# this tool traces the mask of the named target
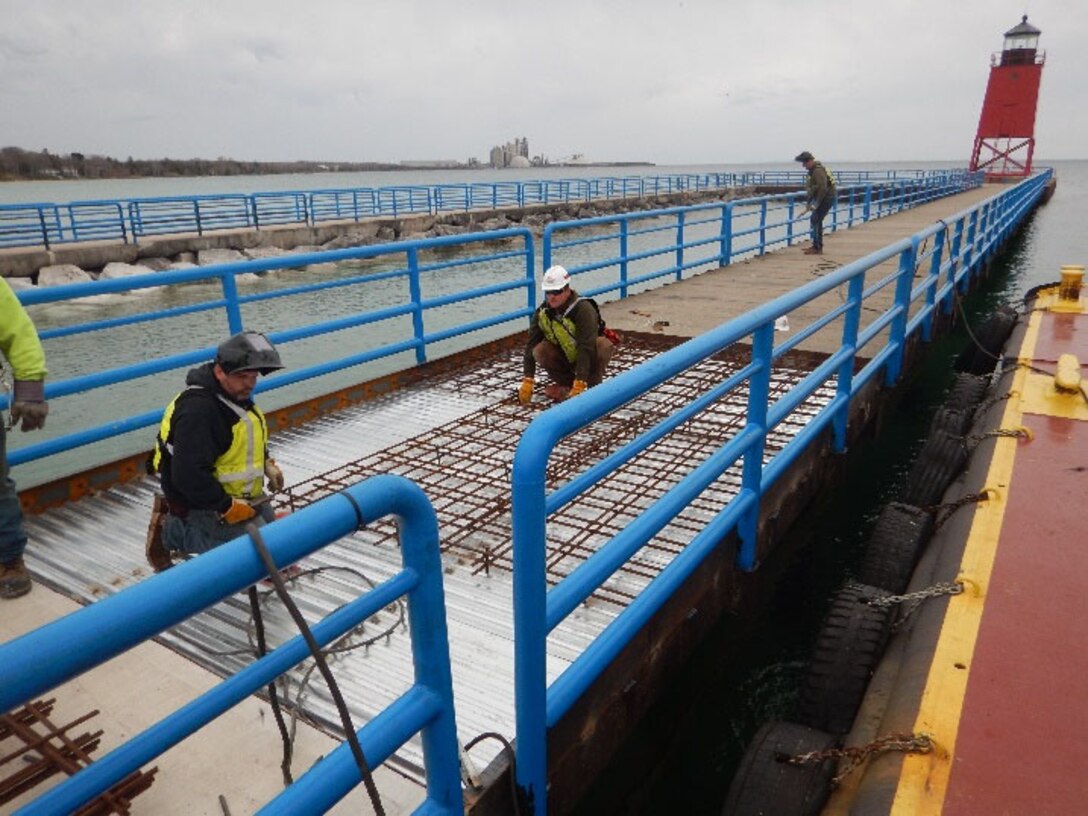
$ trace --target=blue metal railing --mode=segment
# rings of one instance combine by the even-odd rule
[[[48,249],[57,244],[107,240],[138,243],[141,237],[194,234],[230,229],[257,229],[290,225],[313,226],[320,223],[421,214],[651,196],[690,191],[727,190],[743,186],[762,185],[800,186],[804,180],[804,171],[747,172],[586,178],[386,187],[145,198],[136,199],[0,205],[0,248],[41,246]],[[840,184],[912,183],[928,179],[943,180],[963,174],[962,170],[932,171],[847,171],[836,174]]]
[[[177,307],[41,330],[43,341],[206,312],[222,312],[225,318],[224,337],[251,325],[242,315],[248,306],[282,299],[282,308],[290,311],[292,298],[323,292],[340,293],[353,286],[385,281],[405,283],[408,296],[398,303],[351,313],[342,317],[267,333],[273,343],[284,344],[399,318],[410,321],[411,330],[374,347],[350,351],[343,356],[284,372],[259,382],[256,392],[280,388],[406,352],[413,353],[416,365],[427,361],[427,349],[438,342],[516,321],[530,314],[535,295],[533,242],[530,231],[523,228],[291,256],[20,291],[18,297],[25,306],[54,303],[96,295],[127,292],[143,288],[202,282],[218,284],[223,296]],[[196,348],[150,357],[142,362],[51,381],[46,386],[46,397],[51,400],[206,362],[214,357],[214,348]],[[393,268],[248,294],[239,293],[236,275],[334,262],[364,260],[399,261]],[[159,423],[163,409],[158,408],[8,451],[11,466],[67,451]],[[504,293],[514,293],[525,306],[448,326],[428,328],[427,313],[457,303],[466,303]],[[488,282],[445,294],[423,295],[422,279],[470,265],[513,270],[513,274],[478,276]],[[455,247],[475,255],[443,260],[421,259],[421,252]],[[8,405],[10,396],[0,395],[0,410]]]
[[[791,193],[642,212],[622,213],[572,221],[553,222],[544,228],[543,266],[562,262],[573,276],[586,276],[579,290],[585,296],[615,295],[621,298],[667,279],[681,280],[685,273],[711,265],[724,266],[743,258],[761,255],[809,236],[809,222],[802,210],[805,193]],[[855,184],[839,188],[836,202],[826,218],[831,232],[982,185],[982,174],[951,174],[937,178],[876,184]],[[619,271],[615,277],[601,272],[613,268]]]
[[[742,571],[755,568],[757,523],[763,498],[808,446],[830,430],[834,450],[844,450],[850,402],[867,382],[881,375],[888,385],[898,378],[908,341],[915,336],[927,338],[936,312],[951,312],[955,293],[965,288],[1041,198],[1050,171],[780,297],[609,380],[608,388],[596,389],[537,415],[525,432],[515,453],[512,474],[516,709],[517,721],[517,782],[535,814],[546,813],[547,734],[708,555],[732,532],[739,540],[736,562]],[[747,412],[738,430],[702,461],[692,461],[691,470],[566,578],[549,589],[545,572],[547,520],[659,439],[731,394],[745,393]],[[547,635],[695,499],[733,466],[742,469],[740,489],[683,549],[549,687],[546,677]],[[547,486],[549,456],[560,441],[740,341],[750,344],[749,362],[725,380],[549,493]],[[818,331],[839,331],[839,347],[794,387],[772,399],[768,385],[773,362]],[[764,461],[767,434],[821,388],[832,388],[834,395],[780,451]],[[838,289],[847,292],[843,302],[815,320],[801,321],[795,311]],[[774,322],[792,315],[795,327],[787,341],[774,345]],[[895,271],[873,282],[866,279],[885,262],[893,262]],[[921,201],[929,192],[911,192],[901,206]],[[544,258],[551,258],[555,248],[545,241]],[[854,372],[863,348],[869,358]],[[879,315],[862,326],[869,309]],[[667,276],[680,264],[659,271]],[[887,306],[878,300],[891,292]]]
[[[437,518],[422,490],[401,476],[375,476],[262,528],[264,541],[277,566],[289,565],[387,515],[397,516],[402,556],[402,571],[312,625],[312,634],[321,647],[329,645],[399,598],[407,599],[415,683],[356,734],[370,768],[376,768],[411,737],[421,732],[428,794],[417,812],[463,814]],[[253,584],[267,573],[247,535],[0,646],[0,711],[9,711],[145,641]],[[303,635],[298,635],[126,742],[18,812],[40,814],[69,814],[193,733],[310,656]],[[267,814],[323,813],[363,781],[347,742],[325,757],[259,812]]]

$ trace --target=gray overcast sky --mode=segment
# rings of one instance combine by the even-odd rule
[[[579,152],[592,160],[646,160],[662,164],[789,162],[801,148],[838,161],[963,160],[969,158],[992,55],[1024,12],[1042,32],[1040,47],[1047,52],[1036,129],[1037,159],[1087,158],[1088,3],[1083,0],[554,0],[542,2],[475,0],[294,0],[0,0],[0,145],[132,157],[371,161],[486,158],[489,146],[525,135],[532,154],[544,153],[554,160]]]

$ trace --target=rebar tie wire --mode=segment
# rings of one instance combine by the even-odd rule
[[[290,596],[278,568],[267,549],[257,525],[251,522],[245,527],[265,567],[278,595],[294,621],[307,644],[313,658],[325,681],[337,708],[346,737],[377,816],[386,816],[369,766],[363,752],[339,687],[308,625]],[[285,754],[287,741],[285,725],[280,729],[285,741]],[[255,597],[255,589],[251,587],[251,602]]]

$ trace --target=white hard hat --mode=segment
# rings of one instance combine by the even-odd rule
[[[542,288],[544,292],[550,292],[559,291],[570,285],[570,276],[567,270],[563,266],[555,265],[546,270],[543,277]]]

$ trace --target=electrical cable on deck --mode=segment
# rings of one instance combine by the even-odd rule
[[[516,779],[516,753],[513,747],[506,737],[496,732],[483,732],[465,744],[464,751],[466,752],[483,740],[490,738],[501,742],[509,760],[509,775],[511,783],[511,793],[515,816],[520,816],[521,811]]]
[[[363,752],[341,692],[308,625],[288,593],[283,579],[275,562],[268,551],[258,526],[250,522],[246,527],[246,531],[266,568],[278,594],[305,640],[335,702],[347,740],[360,771],[367,791],[377,816],[384,816],[385,812],[368,764]],[[253,593],[251,597],[255,599],[255,590],[250,589]]]

